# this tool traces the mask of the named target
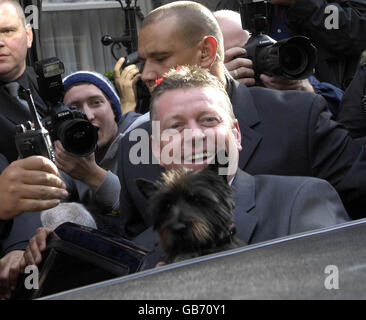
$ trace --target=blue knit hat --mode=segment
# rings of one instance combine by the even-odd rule
[[[111,103],[112,108],[115,115],[116,123],[120,120],[121,116],[121,112],[120,99],[118,95],[115,90],[114,86],[108,78],[99,73],[91,71],[77,71],[64,78],[63,81],[65,91],[67,91],[69,88],[78,83],[90,83],[96,86],[107,96]]]

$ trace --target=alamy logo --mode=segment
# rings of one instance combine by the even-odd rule
[[[39,289],[39,272],[37,266],[33,265],[28,265],[25,269],[24,273],[27,274],[29,274],[25,279],[24,285],[27,290],[35,289]]]
[[[33,5],[29,5],[25,7],[24,11],[26,19],[26,24],[28,24],[34,29],[38,30],[39,28],[39,10],[37,6]]]
[[[325,8],[325,14],[329,14],[328,15],[325,20],[324,24],[326,29],[329,30],[335,29],[339,29],[339,8],[335,5],[327,5]]]
[[[337,266],[333,265],[327,265],[324,271],[325,274],[329,274],[330,275],[326,276],[324,283],[325,288],[328,290],[337,289],[335,290],[339,289],[339,271]]]

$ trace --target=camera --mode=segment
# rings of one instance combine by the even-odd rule
[[[253,63],[253,68],[257,83],[260,83],[259,74],[266,74],[270,76],[281,76],[288,79],[305,79],[311,75],[317,62],[317,49],[306,36],[294,36],[277,42],[264,33],[269,33],[269,25],[268,21],[270,6],[267,1],[257,0],[240,0],[240,10],[242,25],[243,29],[250,31],[252,35],[244,47],[246,54],[234,57],[237,58],[241,57],[251,59]]]
[[[140,78],[136,83],[136,93],[138,102],[137,105],[136,112],[143,113],[149,112],[150,93],[145,83]],[[144,63],[140,61],[138,53],[138,51],[135,51],[127,56],[121,68],[122,70],[126,67],[132,64],[136,64],[137,67],[140,73],[142,73],[144,67]]]
[[[25,124],[21,124],[16,126],[15,144],[18,152],[21,158],[25,158],[29,156],[36,155],[41,155],[48,158],[55,163],[55,158],[54,151],[50,137],[48,132],[43,126],[38,116],[34,102],[31,93],[29,89],[26,89],[18,94],[27,101],[33,121],[34,122],[29,121]]]
[[[25,90],[19,94],[27,101],[33,121],[29,121],[25,124],[18,125],[16,129],[15,142],[19,155],[23,158],[33,155],[43,155],[55,162],[55,158],[52,143],[51,141],[60,140],[65,150],[75,155],[83,157],[89,155],[95,151],[97,144],[98,136],[96,128],[88,121],[86,115],[75,107],[68,107],[62,103],[64,91],[61,75],[64,71],[64,65],[57,57],[47,59],[35,62],[35,69],[40,93],[48,108],[48,116],[42,119],[39,119],[33,99],[29,89]]]
[[[52,141],[60,140],[65,150],[73,154],[81,157],[90,155],[95,151],[97,144],[98,136],[96,128],[89,122],[85,114],[81,111],[74,107],[68,107],[62,103],[64,92],[64,88],[61,76],[64,72],[64,65],[58,58],[54,57],[48,59],[42,60],[35,63],[35,69],[37,76],[37,80],[41,96],[48,106],[49,115],[41,120],[43,125],[49,132]]]

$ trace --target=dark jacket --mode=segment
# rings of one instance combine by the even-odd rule
[[[362,51],[366,49],[366,2],[363,0],[335,0],[331,1],[323,0],[296,0],[294,5],[290,7],[282,6],[276,6],[276,18],[285,19],[292,34],[298,34],[308,36],[318,49],[318,63],[316,67],[315,75],[320,82],[328,82],[343,90],[345,90],[354,76]],[[327,5],[335,5],[339,10],[339,29],[326,29],[325,22],[329,14],[324,11]],[[222,0],[217,5],[216,10],[223,9],[239,10],[239,1],[235,0]]]
[[[366,137],[366,59],[360,63],[360,64],[353,80],[347,89],[340,104],[339,112],[337,117],[337,121],[345,126],[349,131],[352,137],[357,138]]]
[[[364,207],[366,199],[366,154],[365,149],[351,139],[345,129],[337,123],[330,120],[331,115],[323,98],[315,94],[297,91],[280,91],[257,87],[248,88],[235,81],[230,81],[228,91],[241,132],[243,149],[239,155],[239,167],[250,174],[271,174],[280,175],[311,176],[321,178],[331,183],[339,193],[348,212],[353,219],[365,216]],[[149,148],[151,162],[151,150],[148,146],[136,145],[136,139],[129,140],[130,135],[126,135],[121,141],[119,152],[119,167],[118,174],[121,184],[120,214],[124,233],[128,236],[135,236],[151,225],[151,219],[146,213],[146,201],[137,188],[135,179],[141,177],[152,180],[158,179],[162,170],[158,164],[138,164],[131,163],[130,153],[140,149],[142,153],[148,153],[147,148]],[[139,127],[146,130],[147,136],[151,126],[147,122]]]
[[[239,169],[235,177],[232,187],[235,203],[235,209],[233,215],[236,232],[236,236],[245,243],[251,244],[289,235],[330,226],[348,221],[349,218],[334,188],[323,180],[307,177],[290,177],[263,175],[251,176]],[[153,251],[149,258],[149,267],[154,267],[163,254],[158,233],[149,228],[140,235],[133,241]]]
[[[15,144],[15,135],[16,125],[23,124],[32,119],[30,113],[21,107],[21,103],[9,94],[4,86],[4,83],[0,83],[0,153],[6,157],[9,163],[17,159],[18,157],[18,153]],[[46,107],[43,101],[39,97],[37,88],[38,88],[36,81],[36,76],[32,68],[27,68],[21,77],[16,81],[26,89],[30,88],[33,95],[38,112],[43,116],[45,115]]]

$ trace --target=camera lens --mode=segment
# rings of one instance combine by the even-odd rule
[[[284,44],[280,49],[280,65],[284,72],[290,75],[295,77],[300,75],[307,69],[308,63],[308,57],[306,53],[299,47],[295,45],[289,44]]]
[[[94,152],[97,144],[98,136],[96,128],[92,125],[89,121],[81,119],[74,119],[72,120],[68,120],[63,122],[60,126],[57,134],[62,144],[67,151],[74,154],[78,156],[87,156]]]

